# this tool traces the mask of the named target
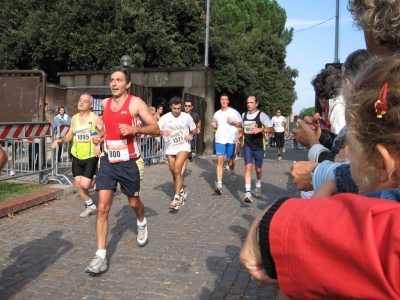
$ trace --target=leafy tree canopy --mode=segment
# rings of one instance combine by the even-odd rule
[[[298,76],[298,71],[285,65],[286,51],[286,46],[291,42],[293,31],[285,29],[286,15],[285,11],[279,6],[275,0],[268,1],[264,0],[221,0],[213,2],[210,39],[211,53],[210,63],[215,69],[217,91],[221,93],[226,92],[232,94],[231,104],[242,111],[246,111],[246,100],[248,95],[255,94],[260,102],[259,108],[273,116],[275,111],[279,106],[285,116],[290,114],[292,105],[297,97],[294,88],[294,78]]]
[[[104,70],[120,63],[120,57],[124,54],[129,54],[133,58],[132,68],[202,66],[204,58],[205,18],[205,0],[57,0],[3,0],[0,9],[0,69],[43,69],[48,75],[48,82],[58,82],[57,72],[62,71]],[[286,116],[290,114],[292,105],[297,98],[294,88],[294,78],[298,76],[298,71],[285,65],[286,47],[291,41],[293,30],[285,29],[286,13],[278,4],[276,0],[213,0],[211,4],[209,66],[215,70],[218,106],[219,95],[227,91],[231,96],[231,105],[242,111],[246,109],[246,97],[254,93],[260,101],[260,109],[272,115],[278,106]]]
[[[58,80],[56,76],[57,71],[104,70],[120,64],[120,57],[127,52],[133,59],[132,67],[170,67],[201,65],[203,54],[199,49],[204,37],[204,23],[200,18],[203,7],[194,1],[180,0],[79,0],[40,1],[32,0],[6,0],[4,7],[0,9],[0,68],[5,69],[28,69],[37,68],[45,70],[48,75],[48,80],[54,82]]]
[[[315,111],[315,107],[311,107],[303,109],[300,112],[299,117],[302,119],[304,119],[305,116],[312,116],[310,117],[314,116]]]

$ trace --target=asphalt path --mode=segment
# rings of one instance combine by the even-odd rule
[[[236,161],[236,182],[230,182],[229,172],[224,171],[222,195],[214,195],[216,157],[210,156],[197,156],[188,166],[184,179],[184,185],[188,194],[187,203],[178,210],[170,210],[169,205],[175,192],[167,164],[159,164],[146,167],[141,196],[145,204],[145,214],[148,221],[149,241],[145,247],[138,247],[136,239],[137,231],[136,218],[125,197],[119,190],[115,194],[109,217],[109,232],[107,245],[108,271],[96,276],[83,272],[96,252],[95,216],[80,219],[79,214],[84,208],[84,203],[77,194],[61,200],[56,200],[25,211],[12,218],[0,218],[0,299],[272,299],[276,294],[277,290],[262,285],[252,278],[239,261],[239,252],[250,224],[261,210],[281,197],[298,197],[299,193],[290,176],[290,168],[294,160],[306,160],[307,150],[287,150],[282,161],[277,161],[275,148],[268,148],[264,159],[262,185],[262,196],[249,204],[244,203],[244,163],[242,159]],[[97,193],[91,192],[93,200],[97,204]],[[254,185],[255,172],[253,172],[252,190]]]

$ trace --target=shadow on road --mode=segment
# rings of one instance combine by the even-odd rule
[[[25,244],[19,246],[13,249],[9,256],[10,260],[13,260],[12,264],[1,272],[0,285],[0,299],[8,299],[13,294],[21,290],[32,281],[39,277],[46,269],[48,267],[52,265],[63,255],[74,246],[71,242],[61,238],[63,232],[59,230],[54,230],[46,236],[42,238],[34,240]]]

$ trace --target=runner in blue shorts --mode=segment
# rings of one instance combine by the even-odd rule
[[[235,182],[236,176],[234,166],[234,152],[237,139],[239,132],[238,128],[241,128],[241,117],[238,111],[228,106],[229,102],[228,94],[222,94],[220,99],[221,109],[216,112],[211,123],[212,127],[216,129],[215,138],[215,148],[217,159],[216,175],[217,177],[217,184],[214,188],[215,194],[222,194],[222,180],[224,156],[226,154],[226,159],[230,169],[230,179]]]
[[[126,195],[129,205],[136,214],[137,233],[137,241],[139,246],[145,246],[148,240],[148,224],[144,214],[144,204],[140,198],[140,186],[143,174],[144,162],[141,156],[138,140],[141,135],[159,135],[159,127],[144,101],[138,97],[128,94],[131,84],[130,71],[122,67],[114,67],[110,73],[110,86],[112,97],[102,100],[103,113],[102,117],[104,124],[103,130],[91,139],[96,146],[104,139],[104,149],[105,155],[101,157],[99,170],[96,182],[96,189],[98,193],[98,207],[96,223],[97,243],[97,250],[93,259],[85,271],[89,273],[96,273],[104,272],[108,268],[106,252],[108,229],[108,218],[117,184],[120,183],[122,192]]]
[[[264,133],[274,133],[273,125],[268,115],[258,110],[258,105],[259,103],[255,95],[250,95],[247,100],[247,104],[248,112],[243,114],[243,131],[244,137],[243,154],[245,162],[245,187],[246,191],[244,199],[244,202],[248,203],[252,203],[251,188],[251,177],[253,158],[255,163],[255,169],[257,178],[256,183],[255,194],[256,198],[261,196],[261,188],[262,166],[265,148],[265,138]]]

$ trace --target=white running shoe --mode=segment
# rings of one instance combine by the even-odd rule
[[[222,193],[222,187],[216,186],[214,188],[215,193],[219,195],[223,194]]]
[[[282,157],[280,155],[277,160],[280,161],[281,161]]]
[[[170,209],[174,209],[178,210],[179,208],[179,203],[180,199],[178,198],[174,198],[171,203],[169,207]]]
[[[97,209],[96,205],[92,204],[94,205],[92,205],[88,207],[86,207],[86,208],[80,215],[81,218],[88,217],[88,216],[93,215],[97,213]]]
[[[287,152],[286,151],[285,147],[283,147],[282,150],[283,153]]]
[[[98,274],[98,273],[106,270],[107,268],[107,257],[104,258],[106,259],[101,259],[100,257],[96,255],[93,259],[90,264],[85,270],[86,273],[93,273]]]
[[[255,195],[258,199],[261,195],[261,186],[257,187],[256,185],[255,190]]]
[[[138,226],[138,230],[137,241],[139,246],[143,246],[147,243],[148,239],[147,220],[146,223],[144,226]]]
[[[187,196],[187,193],[183,191],[183,194],[181,191],[179,199],[179,205],[181,206],[185,205],[186,200]]]
[[[243,201],[246,203],[252,203],[252,201],[251,192],[246,192],[245,196]]]

